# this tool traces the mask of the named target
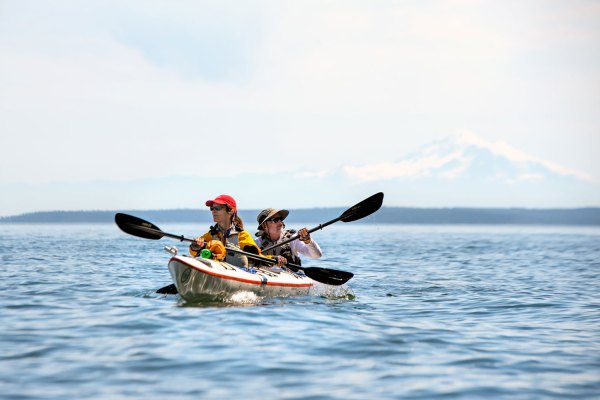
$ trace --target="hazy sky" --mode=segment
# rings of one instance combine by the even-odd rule
[[[106,181],[177,176],[231,176],[246,170],[258,174],[276,170],[316,172],[336,167],[362,167],[395,160],[425,144],[465,130],[491,141],[502,141],[530,155],[600,179],[600,1],[458,1],[279,1],[52,1],[0,0],[0,185],[25,184],[30,185]]]

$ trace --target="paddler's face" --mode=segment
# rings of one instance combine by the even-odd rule
[[[224,205],[218,204],[214,204],[210,208],[213,217],[213,221],[219,223],[225,223],[230,221],[231,219],[231,215],[229,215],[233,212],[228,212],[227,207]]]
[[[272,239],[276,239],[280,237],[283,229],[283,221],[277,214],[276,216],[272,218],[266,222],[266,227],[267,233],[271,238]]]

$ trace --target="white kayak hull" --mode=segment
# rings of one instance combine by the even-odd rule
[[[170,259],[168,266],[171,276],[179,294],[187,301],[197,301],[213,299],[222,299],[239,292],[251,292],[262,297],[276,297],[299,296],[307,295],[315,282],[304,275],[285,270],[281,271],[274,271],[266,269],[242,268],[214,260],[201,258],[194,258],[187,256],[175,256]]]

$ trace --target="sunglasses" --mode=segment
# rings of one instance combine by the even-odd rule
[[[277,223],[281,221],[283,221],[283,219],[279,217],[278,217],[268,220],[273,223]]]
[[[219,211],[225,208],[225,206],[221,205],[214,205],[216,206],[211,206],[210,209],[212,211]]]

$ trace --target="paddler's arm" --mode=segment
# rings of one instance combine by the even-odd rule
[[[250,234],[246,230],[241,230],[238,234],[238,245],[241,250],[258,255],[262,255],[260,248],[256,244]]]
[[[204,247],[204,243],[208,242],[212,240],[212,236],[209,231],[203,235],[197,238],[196,237],[196,242],[190,244],[189,248],[189,252],[192,257],[197,257],[200,253],[200,252]],[[199,243],[202,242],[202,244]]]
[[[313,240],[310,236],[305,227],[299,231],[300,238],[289,243],[291,247],[292,252],[313,258],[320,258],[322,255],[322,251],[318,243]]]

